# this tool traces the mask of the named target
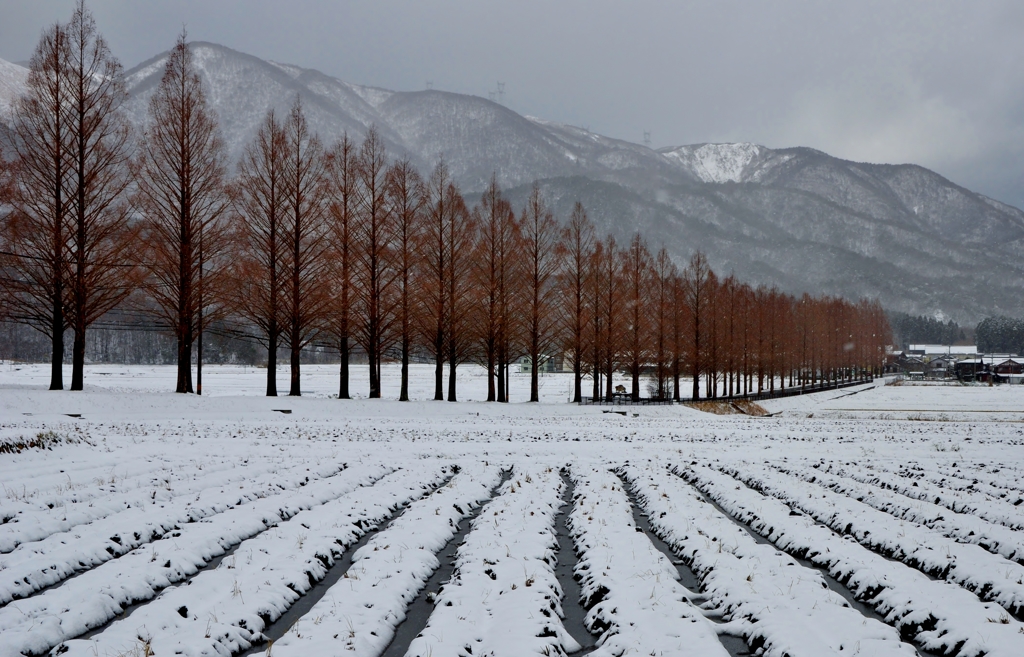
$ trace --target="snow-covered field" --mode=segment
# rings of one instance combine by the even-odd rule
[[[48,392],[46,366],[0,364],[0,445],[45,444],[0,456],[0,657],[19,655],[434,655],[790,655],[1024,655],[1024,387],[870,385],[762,403],[773,416],[709,415],[684,406],[606,408],[566,404],[572,377],[543,375],[541,404],[488,404],[482,369],[460,367],[460,403],[432,402],[432,367],[413,366],[412,402],[331,399],[338,380],[335,366],[304,367],[302,398],[262,398],[266,370],[221,366],[204,369],[204,396],[169,394],[175,373],[168,367],[89,365],[84,393]],[[384,396],[397,396],[397,370],[384,367]],[[512,400],[527,398],[528,376],[514,374]],[[364,369],[356,366],[354,390],[365,390]]]

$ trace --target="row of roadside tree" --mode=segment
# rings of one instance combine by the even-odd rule
[[[203,331],[212,322],[232,325],[267,348],[267,395],[277,395],[277,354],[289,354],[289,395],[301,395],[301,355],[311,344],[331,346],[340,352],[339,397],[349,398],[349,362],[356,351],[369,363],[369,397],[380,397],[382,361],[401,362],[401,400],[408,399],[409,360],[429,357],[435,364],[435,399],[457,400],[457,367],[472,361],[488,371],[488,400],[508,402],[508,377],[513,364],[526,357],[531,374],[531,401],[539,400],[538,375],[549,358],[564,362],[574,373],[574,397],[612,398],[616,376],[625,376],[632,399],[641,398],[641,380],[650,380],[649,396],[665,399],[706,395],[732,395],[836,381],[881,368],[891,336],[878,302],[791,295],[717,276],[699,251],[680,270],[664,249],[652,254],[639,232],[623,247],[610,236],[600,240],[581,203],[562,222],[555,218],[537,186],[519,211],[505,198],[494,177],[475,205],[468,204],[442,158],[425,177],[406,159],[392,159],[373,127],[358,141],[346,136],[327,146],[308,127],[299,97],[285,116],[269,111],[239,162],[230,164],[184,33],[170,53],[140,134],[134,133],[123,109],[128,99],[119,62],[112,56],[82,1],[69,22],[46,29],[32,58],[27,93],[15,107],[13,149],[4,163],[2,254],[3,309],[8,319],[28,323],[52,340],[51,389],[63,389],[64,333],[73,334],[71,390],[84,386],[85,338],[88,327],[118,306],[144,309],[177,340],[177,392],[201,391]],[[193,387],[193,350],[200,354]]]

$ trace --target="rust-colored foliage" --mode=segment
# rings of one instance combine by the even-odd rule
[[[284,118],[269,111],[228,184],[224,149],[184,32],[169,55],[131,166],[128,159],[130,133],[120,108],[126,97],[120,69],[80,1],[70,22],[44,31],[32,60],[26,95],[17,103],[12,154],[0,159],[0,201],[11,210],[2,225],[3,316],[29,324],[52,337],[51,388],[62,388],[63,333],[74,330],[72,389],[82,388],[85,329],[139,287],[177,341],[177,391],[192,392],[192,347],[197,346],[196,391],[201,391],[203,330],[210,321],[231,317],[267,348],[267,395],[277,395],[276,364],[279,348],[288,347],[290,370],[289,395],[301,395],[301,360],[305,347],[338,349],[341,359],[339,398],[349,398],[349,353],[367,357],[370,397],[381,397],[384,360],[401,360],[400,400],[409,400],[409,360],[430,357],[435,363],[434,399],[456,401],[458,365],[478,361],[488,370],[488,401],[508,402],[510,365],[528,357],[531,373],[530,400],[539,401],[539,375],[546,363],[561,363],[573,372],[572,399],[583,400],[584,379],[591,376],[593,397],[680,399],[686,377],[692,399],[726,397],[838,382],[880,370],[891,335],[879,302],[790,294],[717,275],[699,250],[680,269],[664,248],[653,255],[639,231],[623,249],[609,236],[600,241],[581,202],[560,222],[536,184],[518,216],[493,177],[476,206],[470,209],[443,158],[424,181],[409,160],[391,161],[382,134],[371,127],[359,143],[344,136],[327,150],[310,128],[299,97]],[[629,391],[615,379],[627,376]]]
[[[173,332],[177,343],[177,392],[192,392],[191,355],[194,340],[201,334],[204,316],[223,296],[226,250],[224,212],[226,208],[224,147],[218,133],[215,115],[207,104],[201,80],[195,68],[186,35],[182,33],[167,60],[162,80],[150,101],[148,123],[140,147],[135,172],[136,188],[135,205],[143,216],[142,237],[146,248],[145,264],[149,277],[146,288],[156,303],[160,316]]]
[[[129,170],[130,127],[121,109],[126,97],[119,62],[112,56],[88,9],[79,1],[69,23],[51,26],[41,37],[31,61],[26,93],[17,103],[14,120],[13,156],[6,196],[13,209],[4,226],[5,304],[9,318],[29,324],[51,337],[51,389],[62,389],[63,331],[73,329],[71,390],[82,390],[84,383],[85,338],[88,327],[124,300],[138,284],[138,263],[132,251],[138,231],[130,222],[125,193],[130,181]]]

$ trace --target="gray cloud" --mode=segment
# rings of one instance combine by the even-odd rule
[[[600,133],[639,142],[647,129],[655,146],[712,141],[751,141],[774,147],[806,145],[843,157],[876,162],[914,162],[936,170],[963,185],[1015,205],[1024,206],[1024,72],[1017,64],[1024,54],[1024,4],[1011,1],[907,0],[846,2],[712,0],[688,2],[584,0],[514,2],[279,0],[94,0],[89,4],[114,51],[128,67],[169,47],[184,23],[192,38],[217,42],[261,57],[315,68],[349,81],[403,90],[420,89],[429,79],[436,88],[485,96],[504,81],[507,105],[523,113],[588,127]],[[43,26],[70,16],[72,0],[5,0],[0,7],[0,58],[26,60]]]

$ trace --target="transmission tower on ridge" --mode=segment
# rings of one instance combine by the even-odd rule
[[[427,80],[425,84],[426,91],[427,90],[432,90],[433,88],[433,84],[432,80]]]
[[[643,137],[644,145],[648,147],[652,146],[651,145],[651,132],[649,131],[644,131],[643,133]]]

